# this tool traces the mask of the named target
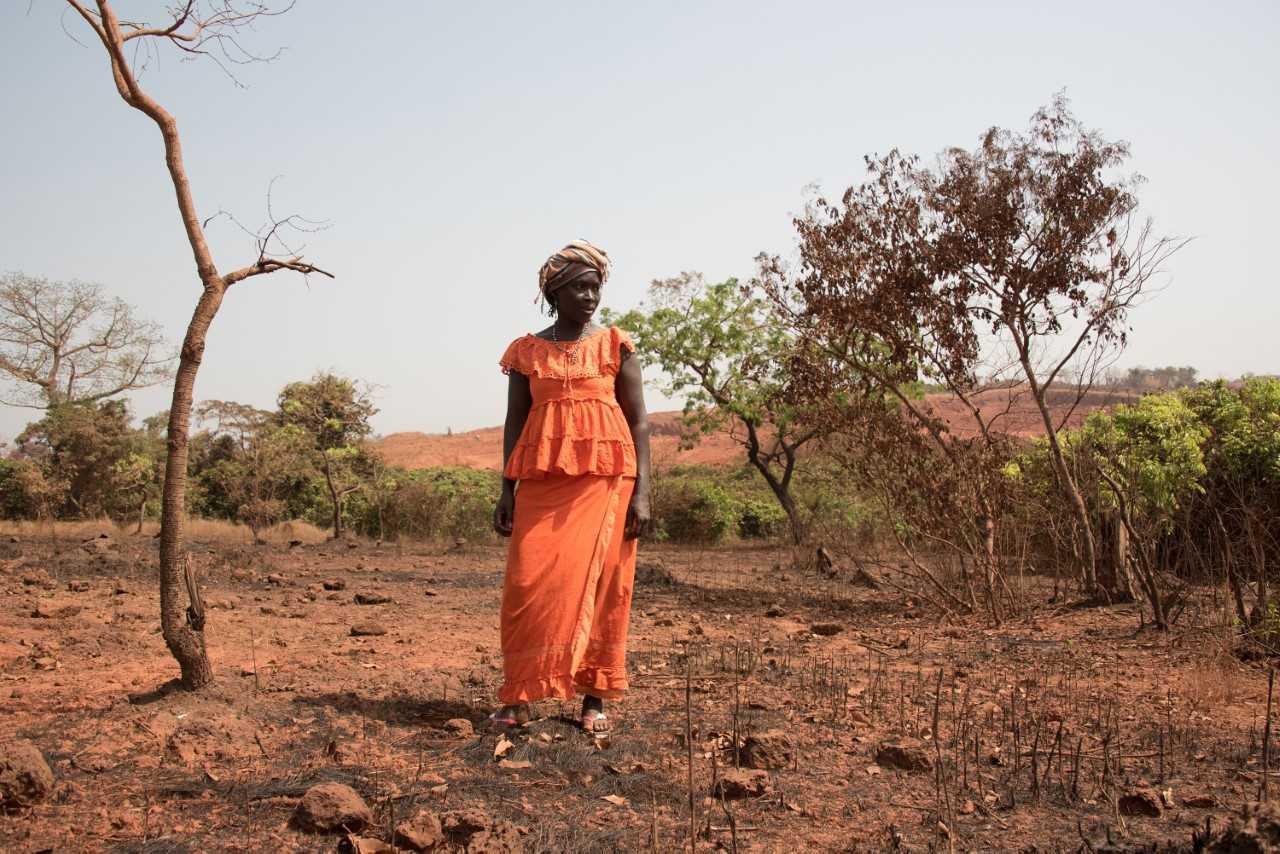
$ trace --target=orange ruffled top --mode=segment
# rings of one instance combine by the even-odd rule
[[[622,349],[633,352],[635,346],[626,332],[614,326],[593,332],[577,343],[576,354],[570,345],[554,342],[528,334],[512,342],[499,361],[504,373],[516,372],[528,376],[532,397],[532,406],[527,421],[502,474],[514,480],[542,478],[550,474],[567,475],[636,476],[637,468],[634,443],[627,420],[616,399],[615,378],[622,364]]]

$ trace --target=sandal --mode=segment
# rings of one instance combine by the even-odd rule
[[[528,704],[517,704],[508,706],[503,706],[488,716],[489,730],[499,732],[522,727],[528,723],[531,717]]]
[[[598,739],[608,738],[611,732],[611,725],[605,712],[593,710],[584,713],[579,721],[583,732]]]

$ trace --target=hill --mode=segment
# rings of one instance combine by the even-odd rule
[[[406,432],[391,434],[380,440],[378,446],[388,464],[411,469],[447,465],[498,470],[501,463],[502,427],[496,426],[449,435]],[[679,464],[703,464],[718,465],[736,463],[742,459],[742,448],[727,431],[709,435],[691,449],[681,450],[679,446],[681,415],[679,411],[651,413],[653,459],[656,467],[664,468]],[[975,397],[975,402],[997,430],[1012,435],[1030,437],[1044,433],[1041,417],[1026,388],[1019,387],[986,390]],[[1088,392],[1074,411],[1069,410],[1075,400],[1075,392],[1066,389],[1050,393],[1050,403],[1060,421],[1064,418],[1068,427],[1077,427],[1090,411],[1132,401],[1139,395],[1127,390],[1101,389]],[[930,394],[925,399],[951,426],[958,435],[975,435],[973,423],[963,403],[948,394]]]

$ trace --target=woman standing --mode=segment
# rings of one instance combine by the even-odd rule
[[[490,717],[497,726],[517,726],[529,720],[529,703],[548,697],[567,698],[583,693],[581,726],[599,738],[610,732],[603,701],[620,697],[627,687],[625,651],[636,555],[636,537],[649,532],[649,436],[640,369],[630,337],[617,327],[601,328],[591,323],[610,267],[605,251],[579,239],[549,258],[539,272],[540,297],[554,318],[551,327],[513,341],[499,361],[509,380],[504,437],[504,489],[495,511],[495,530],[510,538],[501,614],[504,683],[498,697],[504,705]]]

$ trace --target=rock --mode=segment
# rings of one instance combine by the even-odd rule
[[[511,822],[503,820],[493,820],[480,809],[464,809],[444,813],[441,817],[442,828],[449,844],[464,849],[469,854],[519,854],[524,848],[519,832]]]
[[[288,548],[293,549],[303,545],[303,541],[298,539],[291,539],[288,544]]]
[[[443,729],[452,735],[459,738],[472,738],[475,734],[473,724],[469,720],[462,718],[455,718],[445,722]]]
[[[782,730],[771,730],[746,738],[739,755],[741,763],[746,767],[752,769],[781,769],[791,766],[794,757],[792,741],[788,733]]]
[[[57,606],[47,602],[37,603],[30,614],[34,618],[46,619],[65,618],[74,617],[81,612],[82,606],[73,604]]]
[[[771,618],[778,618],[785,615],[784,609],[780,606],[775,604],[769,607],[765,612],[765,616]]]
[[[37,569],[32,572],[24,574],[21,578],[22,585],[33,586],[48,590],[56,589],[57,584],[43,569]]]
[[[387,634],[387,629],[382,625],[375,623],[365,623],[352,626],[350,633],[352,637],[381,636]]]
[[[340,844],[339,849],[340,854],[395,854],[396,848],[390,844],[380,839],[349,834]]]
[[[879,766],[911,772],[924,772],[932,769],[932,760],[922,741],[912,740],[901,740],[882,743],[876,752],[875,761]]]
[[[378,605],[391,603],[392,599],[388,596],[382,594],[368,593],[357,593],[354,597],[354,602],[358,605]]]
[[[1162,798],[1156,790],[1148,788],[1133,789],[1120,797],[1117,805],[1120,815],[1158,817],[1163,813]]]
[[[346,584],[345,580],[337,579],[322,582],[323,589],[327,591],[341,591],[346,589]]]
[[[660,627],[673,627],[674,623],[673,619],[669,617],[663,617],[655,620],[655,626]]]
[[[300,829],[313,832],[325,833],[343,830],[349,832],[361,830],[372,822],[372,812],[360,796],[348,786],[337,783],[326,783],[309,788],[298,804],[293,817],[293,823]]]
[[[771,782],[767,771],[747,769],[723,769],[713,789],[713,795],[722,796],[727,799],[738,799],[763,796],[771,790]]]
[[[85,580],[74,580],[68,582],[67,587],[68,591],[73,592],[86,592],[90,590],[91,586],[89,582]]]
[[[445,845],[446,837],[440,819],[430,812],[421,812],[411,820],[400,823],[395,829],[394,841],[397,846],[419,852],[431,851]]]
[[[1196,809],[1211,809],[1217,807],[1217,800],[1213,796],[1204,794],[1194,795],[1183,798],[1182,802],[1185,807]]]
[[[843,631],[843,625],[836,623],[816,623],[810,626],[810,630],[813,634],[821,636],[833,636]]]
[[[30,741],[21,739],[0,742],[0,808],[11,808],[31,806],[47,798],[54,791],[54,775],[39,749]]]
[[[1203,850],[1212,854],[1249,854],[1280,851],[1280,803],[1271,802],[1247,804],[1239,816],[1232,819],[1228,828],[1210,840]]]
[[[278,586],[282,586],[286,584],[286,579],[284,575],[280,573],[272,573],[267,575],[265,581],[269,584]]]
[[[115,548],[116,544],[107,534],[103,533],[97,537],[81,543],[80,548],[91,555],[102,555],[106,554]]]

